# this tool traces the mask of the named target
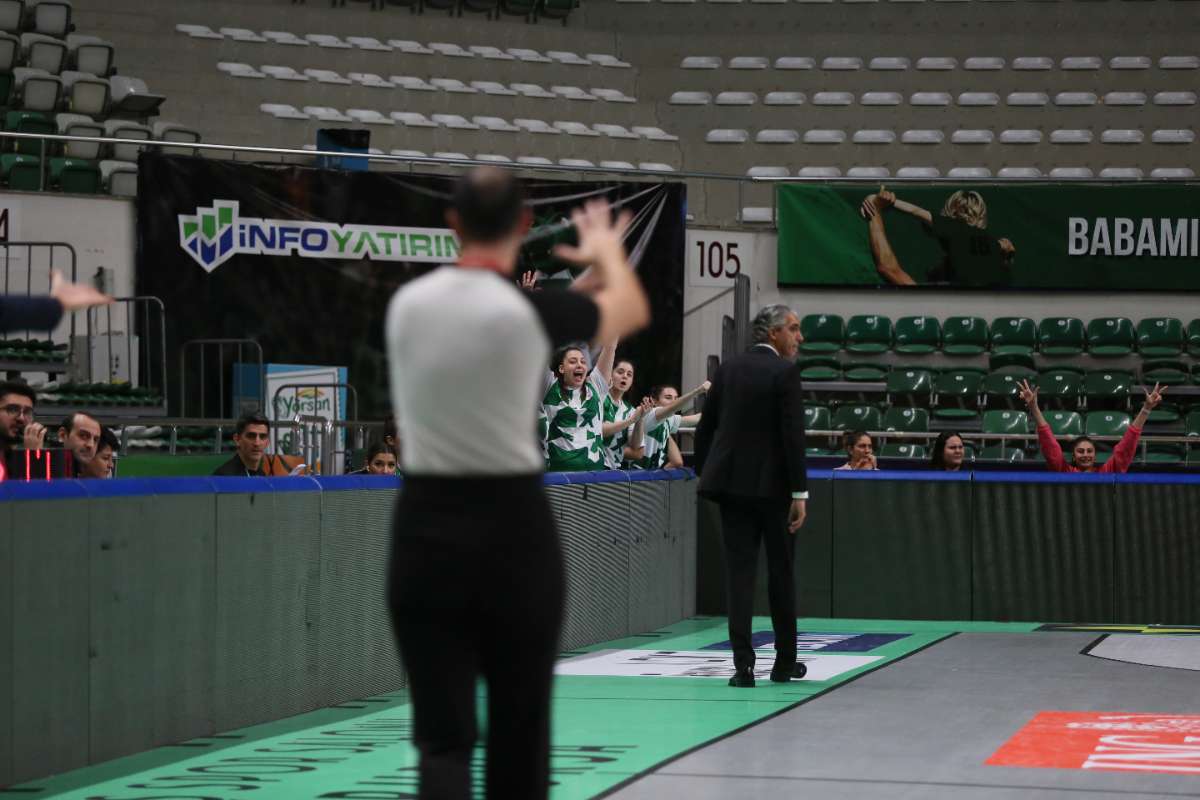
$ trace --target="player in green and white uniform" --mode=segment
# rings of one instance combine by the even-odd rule
[[[595,368],[589,371],[588,356],[582,344],[570,346],[560,351],[555,370],[547,373],[547,383],[540,412],[545,418],[546,471],[579,471],[602,470],[607,467],[603,437],[603,399],[609,392],[615,346],[614,341],[602,349]]]
[[[684,425],[693,426],[699,422],[701,414],[681,415],[674,413],[698,395],[707,391],[711,384],[707,381],[683,396],[678,395],[678,390],[670,386],[657,387],[651,391],[651,400],[655,402],[655,408],[645,416],[643,441],[644,455],[632,464],[637,469],[660,469],[666,467],[682,466],[682,460],[677,457],[668,464],[668,453],[673,443],[671,437]]]
[[[626,359],[616,360],[612,373],[612,384],[608,393],[604,398],[604,417],[602,430],[608,469],[621,469],[631,462],[641,458],[645,454],[640,446],[635,447],[630,443],[642,441],[642,422],[644,414],[652,408],[652,402],[646,397],[641,406],[630,404],[625,398],[633,382],[634,364]]]

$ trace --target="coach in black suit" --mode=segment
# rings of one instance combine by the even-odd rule
[[[753,320],[753,345],[747,352],[722,364],[714,376],[695,438],[695,467],[700,476],[699,494],[719,502],[726,562],[729,629],[736,670],[730,686],[753,687],[755,655],[751,639],[753,591],[760,540],[765,545],[768,569],[768,594],[775,637],[776,659],[770,678],[778,683],[803,676],[805,669],[796,658],[796,618],[793,571],[795,534],[805,521],[807,500],[804,428],[800,368],[793,363],[802,339],[798,317],[785,305],[764,307]]]

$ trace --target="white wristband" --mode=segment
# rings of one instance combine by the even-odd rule
[[[801,492],[792,492],[792,500],[807,500],[809,495],[808,491],[803,491]]]

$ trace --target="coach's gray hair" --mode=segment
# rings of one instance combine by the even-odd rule
[[[772,304],[764,307],[757,313],[752,322],[751,334],[752,342],[756,344],[769,342],[769,333],[775,329],[784,326],[787,322],[788,315],[794,313],[788,306],[781,304]]]

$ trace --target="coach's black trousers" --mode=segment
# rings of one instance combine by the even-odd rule
[[[468,800],[471,796],[471,764],[476,738],[476,681],[481,675],[487,683],[486,797],[539,800],[548,794],[551,677],[557,652],[564,594],[562,558],[541,476],[467,479],[406,476],[396,511],[388,600],[401,656],[407,671],[414,717],[414,741],[420,755],[421,800]]]
[[[796,618],[794,584],[795,536],[787,531],[789,504],[787,500],[743,499],[725,497],[720,500],[722,535],[726,564],[728,623],[735,665],[739,669],[754,668],[755,656],[751,635],[755,580],[760,544],[765,548],[768,577],[768,597],[775,637],[776,667],[788,670],[796,664]]]

